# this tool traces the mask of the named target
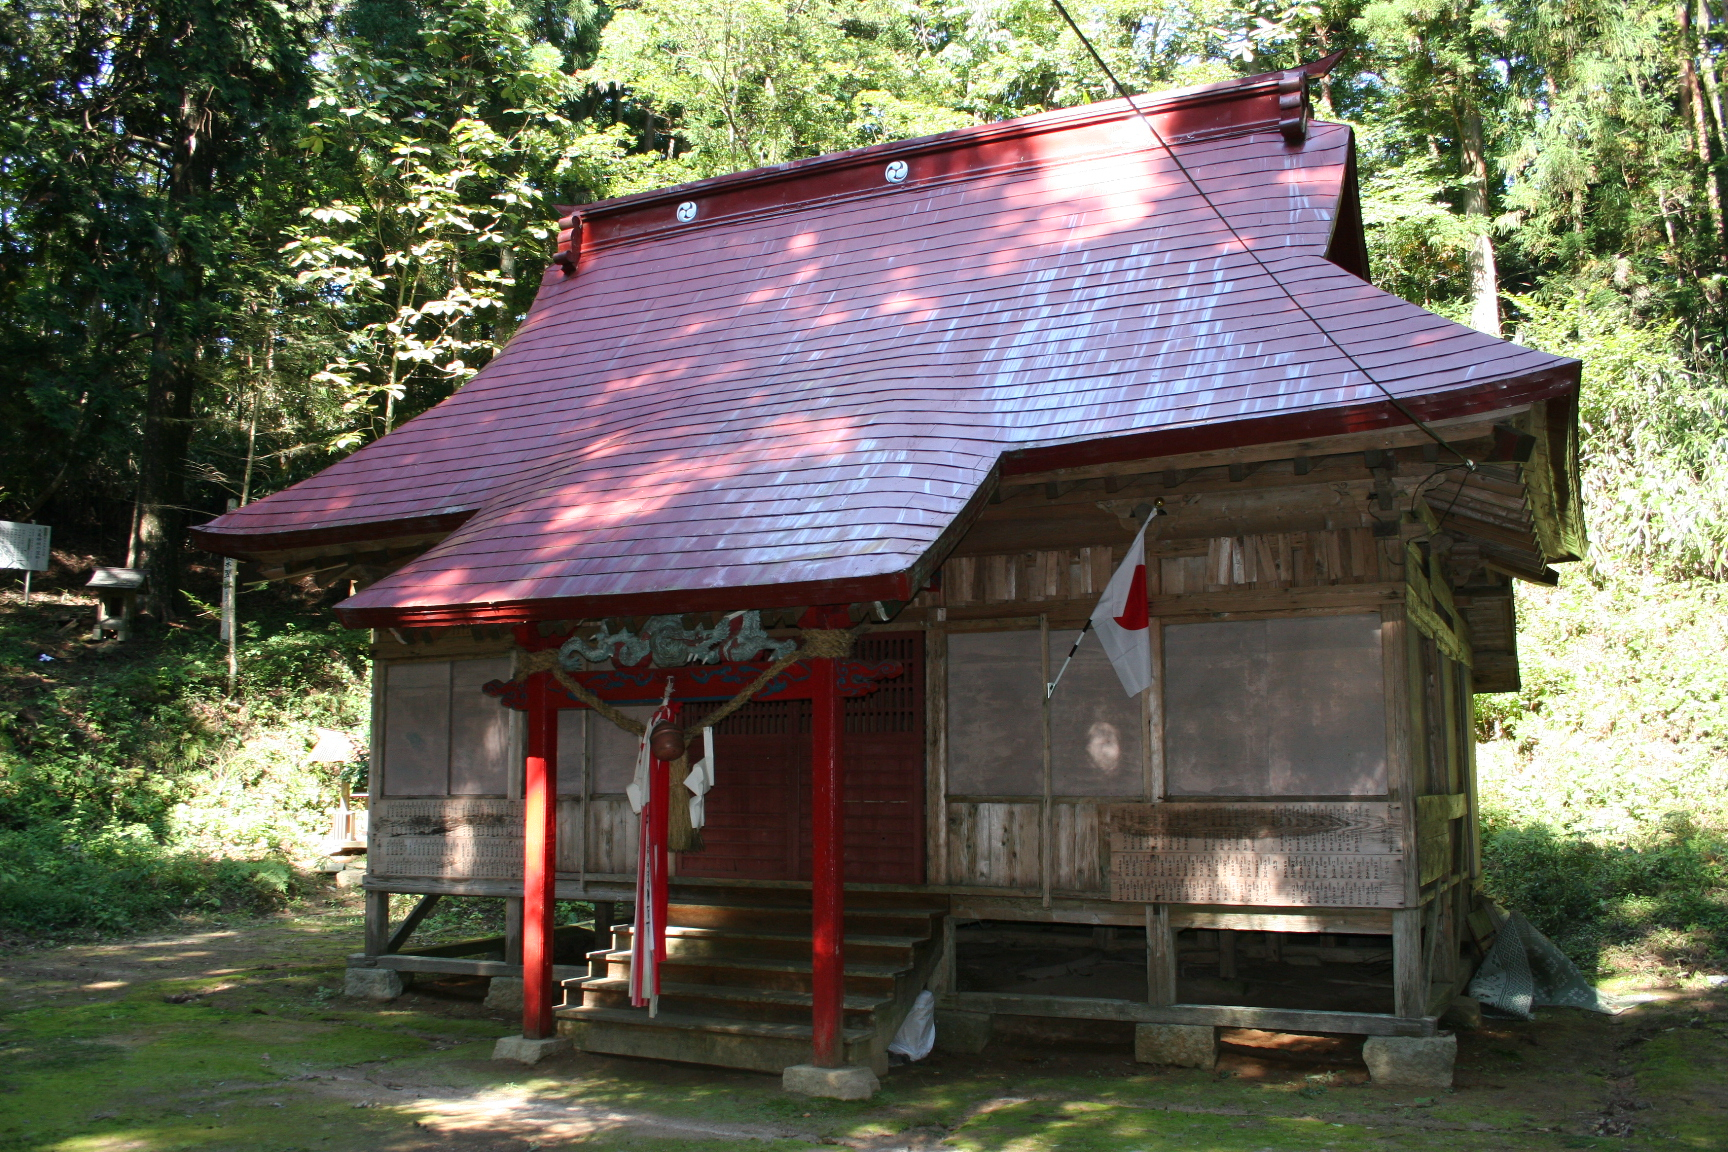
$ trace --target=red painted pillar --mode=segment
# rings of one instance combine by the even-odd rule
[[[546,675],[542,672],[530,686],[524,800],[525,808],[522,928],[523,1037],[541,1040],[555,1035],[552,994],[553,924],[556,840],[556,752],[558,711],[551,704]]]
[[[834,660],[811,659],[812,677],[816,690],[813,702],[812,745],[812,880],[813,921],[812,948],[813,1035],[814,1063],[825,1068],[843,1065],[842,1023],[844,987],[843,964],[843,831],[841,753],[842,721]]]

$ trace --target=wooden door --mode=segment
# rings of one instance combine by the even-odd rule
[[[680,854],[678,875],[739,879],[808,880],[810,873],[809,786],[811,711],[810,701],[750,703],[720,725],[716,733],[717,784],[708,794],[703,851]],[[907,671],[869,696],[844,701],[845,873],[848,882],[924,883],[924,712],[922,632],[866,634],[855,645],[855,658],[868,661],[898,659]],[[686,713],[695,720],[717,705],[698,705]]]

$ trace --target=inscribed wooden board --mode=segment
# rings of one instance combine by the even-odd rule
[[[1401,847],[1402,806],[1388,803],[1271,803],[1116,805],[1108,811],[1111,899],[1143,903],[1360,907],[1399,907],[1403,902],[1405,857]]]
[[[520,800],[454,798],[418,800],[386,800],[372,811],[370,830],[371,871],[377,876],[398,877],[505,879],[521,877],[523,861],[523,804]]]

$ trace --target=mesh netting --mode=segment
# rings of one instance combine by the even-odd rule
[[[1532,1019],[1534,1008],[1542,1006],[1566,1006],[1610,1014],[1624,1011],[1640,1001],[1602,993],[1590,984],[1573,962],[1519,913],[1512,912],[1500,928],[1493,945],[1469,987],[1469,995],[1480,1002],[1486,1015],[1527,1020]]]

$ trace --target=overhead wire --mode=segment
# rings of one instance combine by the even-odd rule
[[[1457,457],[1468,471],[1475,471],[1476,463],[1437,433],[1416,415],[1388,388],[1371,373],[1303,304],[1241,235],[1228,217],[1207,193],[1116,75],[1072,16],[1062,0],[1050,1],[1120,96],[1136,114],[1153,138],[1193,189],[1219,219],[1241,250],[1247,254],[1297,310],[1346,361],[1372,385],[1379,390],[1396,410],[1437,444]]]

